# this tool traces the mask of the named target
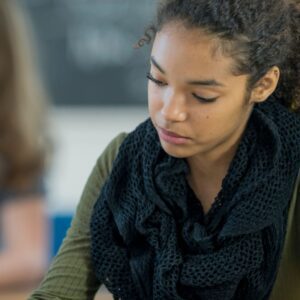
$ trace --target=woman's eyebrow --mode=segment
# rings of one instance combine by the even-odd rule
[[[188,81],[187,83],[191,85],[196,85],[213,86],[223,86],[225,85],[219,82],[214,79],[210,79],[208,80],[198,80]]]
[[[150,59],[152,63],[161,73],[166,74],[166,73],[162,68],[156,61],[152,55]]]
[[[225,85],[219,82],[214,79],[208,79],[206,80],[192,80],[187,82],[188,84],[193,85],[211,86],[223,86]],[[166,74],[165,70],[159,65],[153,56],[151,56],[150,60],[151,62],[161,73]]]

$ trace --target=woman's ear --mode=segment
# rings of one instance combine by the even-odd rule
[[[275,90],[277,86],[280,76],[280,70],[277,66],[273,66],[260,80],[256,83],[251,92],[250,103],[257,103],[265,101]]]

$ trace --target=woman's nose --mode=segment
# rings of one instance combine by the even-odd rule
[[[171,89],[166,89],[166,90],[163,96],[163,106],[161,110],[162,115],[166,121],[180,122],[185,121],[187,117],[186,106],[186,101],[184,95]]]

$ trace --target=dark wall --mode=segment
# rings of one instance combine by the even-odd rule
[[[133,45],[143,34],[145,27],[151,22],[154,12],[155,1],[149,0],[22,0],[23,5],[28,11],[33,23],[41,58],[41,68],[45,75],[47,86],[54,103],[58,105],[108,105],[145,104],[147,95],[146,90],[146,75],[150,50],[150,45],[138,50],[133,49]]]

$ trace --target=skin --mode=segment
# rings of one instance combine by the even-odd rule
[[[249,94],[246,89],[249,76],[245,75],[236,76],[232,74],[234,62],[233,58],[223,55],[222,51],[218,51],[219,39],[199,29],[189,29],[179,22],[169,22],[156,35],[151,54],[150,80],[148,86],[148,106],[151,119],[158,132],[163,149],[171,156],[186,159],[190,168],[190,173],[187,179],[202,205],[204,211],[206,214],[221,188],[221,183],[227,172],[230,163],[235,153],[252,111],[254,104],[266,100],[276,88],[280,73],[278,67],[273,67],[255,86]],[[175,144],[164,140],[161,128],[186,138],[184,144]],[[206,98],[217,98],[214,102],[206,103],[196,98],[195,95]],[[203,84],[191,84],[191,81],[208,81]],[[211,80],[220,84],[212,84]]]
[[[3,240],[4,247],[0,253],[0,295],[2,292],[15,291],[17,289],[35,286],[41,279],[47,267],[48,259],[48,226],[45,213],[45,201],[39,196],[33,195],[29,196],[24,199],[14,199],[3,204],[0,209],[1,233]]]

